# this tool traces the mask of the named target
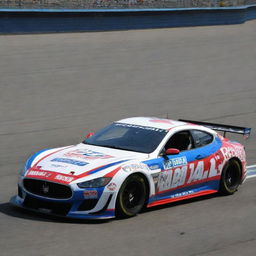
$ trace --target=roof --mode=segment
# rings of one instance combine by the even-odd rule
[[[144,126],[151,127],[168,130],[172,128],[184,125],[188,124],[187,123],[173,120],[168,119],[164,119],[155,117],[130,117],[132,118],[128,118],[117,121],[120,123],[130,124]]]

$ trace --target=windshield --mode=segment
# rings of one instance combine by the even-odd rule
[[[105,147],[114,148],[124,150],[139,152],[146,153],[150,153],[154,151],[165,136],[168,132],[167,130],[150,127],[129,124],[119,123],[114,123],[109,125],[85,140],[83,143],[86,144]]]

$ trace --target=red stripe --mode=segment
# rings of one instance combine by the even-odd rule
[[[79,175],[64,174],[62,173],[45,170],[40,169],[35,166],[29,169],[28,174],[27,172],[26,178],[34,178],[51,181],[60,183],[67,184],[73,181],[89,175],[90,173],[91,172],[99,168],[104,167],[104,166],[105,165],[101,166],[86,172]],[[106,175],[104,175],[108,177],[112,177],[122,168],[120,167],[119,167],[114,170]],[[57,178],[61,177],[64,179],[62,180]],[[37,173],[33,173],[34,170]]]
[[[50,153],[45,156],[37,161],[32,168],[36,167],[38,164],[40,162],[49,156],[61,151],[71,147],[73,147],[73,145],[71,146],[69,146],[58,150]]]
[[[89,175],[90,173],[91,172],[100,168],[104,167],[105,165],[92,169],[91,170],[86,172],[79,175],[64,174],[62,173],[45,170],[40,169],[35,166],[43,159],[43,158],[37,162],[33,167],[29,169],[29,171],[26,176],[28,178],[35,178],[45,180],[47,180],[60,183],[67,184],[73,181]],[[35,174],[30,174],[30,171],[35,171],[37,172],[36,176]],[[61,175],[62,176],[64,180],[62,180],[58,179]],[[44,157],[45,158],[52,154],[52,153]],[[56,151],[54,153],[59,152],[57,151]],[[40,175],[40,174],[44,174],[45,175]],[[72,180],[70,179],[68,178],[72,178]],[[59,174],[60,176],[58,176]],[[65,179],[66,177],[66,181]],[[57,177],[57,180],[56,178]]]
[[[120,167],[119,167],[115,169],[104,176],[105,177],[112,177],[122,168]]]
[[[107,211],[115,211],[115,209],[106,209],[108,210],[104,210]]]
[[[162,199],[162,200],[155,201],[151,203],[150,202],[147,206],[148,208],[151,207],[155,206],[169,203],[179,201],[186,199],[188,199],[196,197],[210,194],[218,192],[217,190],[206,190],[204,191],[203,191],[188,195],[175,198]]]
[[[36,178],[36,179],[52,181],[57,183],[68,184],[78,178],[78,176],[66,174],[55,172],[38,169],[37,169],[33,167],[32,169],[31,167],[26,176],[26,178]]]
[[[86,172],[79,175],[77,177],[81,178],[86,176],[90,175],[90,173],[96,170],[104,167],[105,166],[107,165],[101,165],[103,166],[99,166]]]

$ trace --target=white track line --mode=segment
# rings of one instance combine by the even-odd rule
[[[256,177],[256,165],[250,165],[252,166],[247,166],[247,175],[246,179],[248,179]],[[254,173],[250,175],[250,172]],[[252,169],[251,171],[249,170]]]
[[[255,168],[256,166],[256,165],[250,165],[252,166],[247,166],[247,168]]]

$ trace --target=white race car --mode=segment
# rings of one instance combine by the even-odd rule
[[[250,134],[250,128],[239,127],[190,121],[176,121],[165,119],[142,117],[122,119],[111,124],[96,133],[89,136],[81,144],[59,148],[43,150],[30,157],[20,173],[18,185],[18,195],[12,198],[11,202],[20,207],[49,214],[75,218],[95,218],[129,217],[135,215],[141,211],[143,207],[149,207],[218,192],[226,194],[233,194],[246,177],[246,161],[244,148],[240,143],[230,141],[215,131],[232,132],[248,135]]]

